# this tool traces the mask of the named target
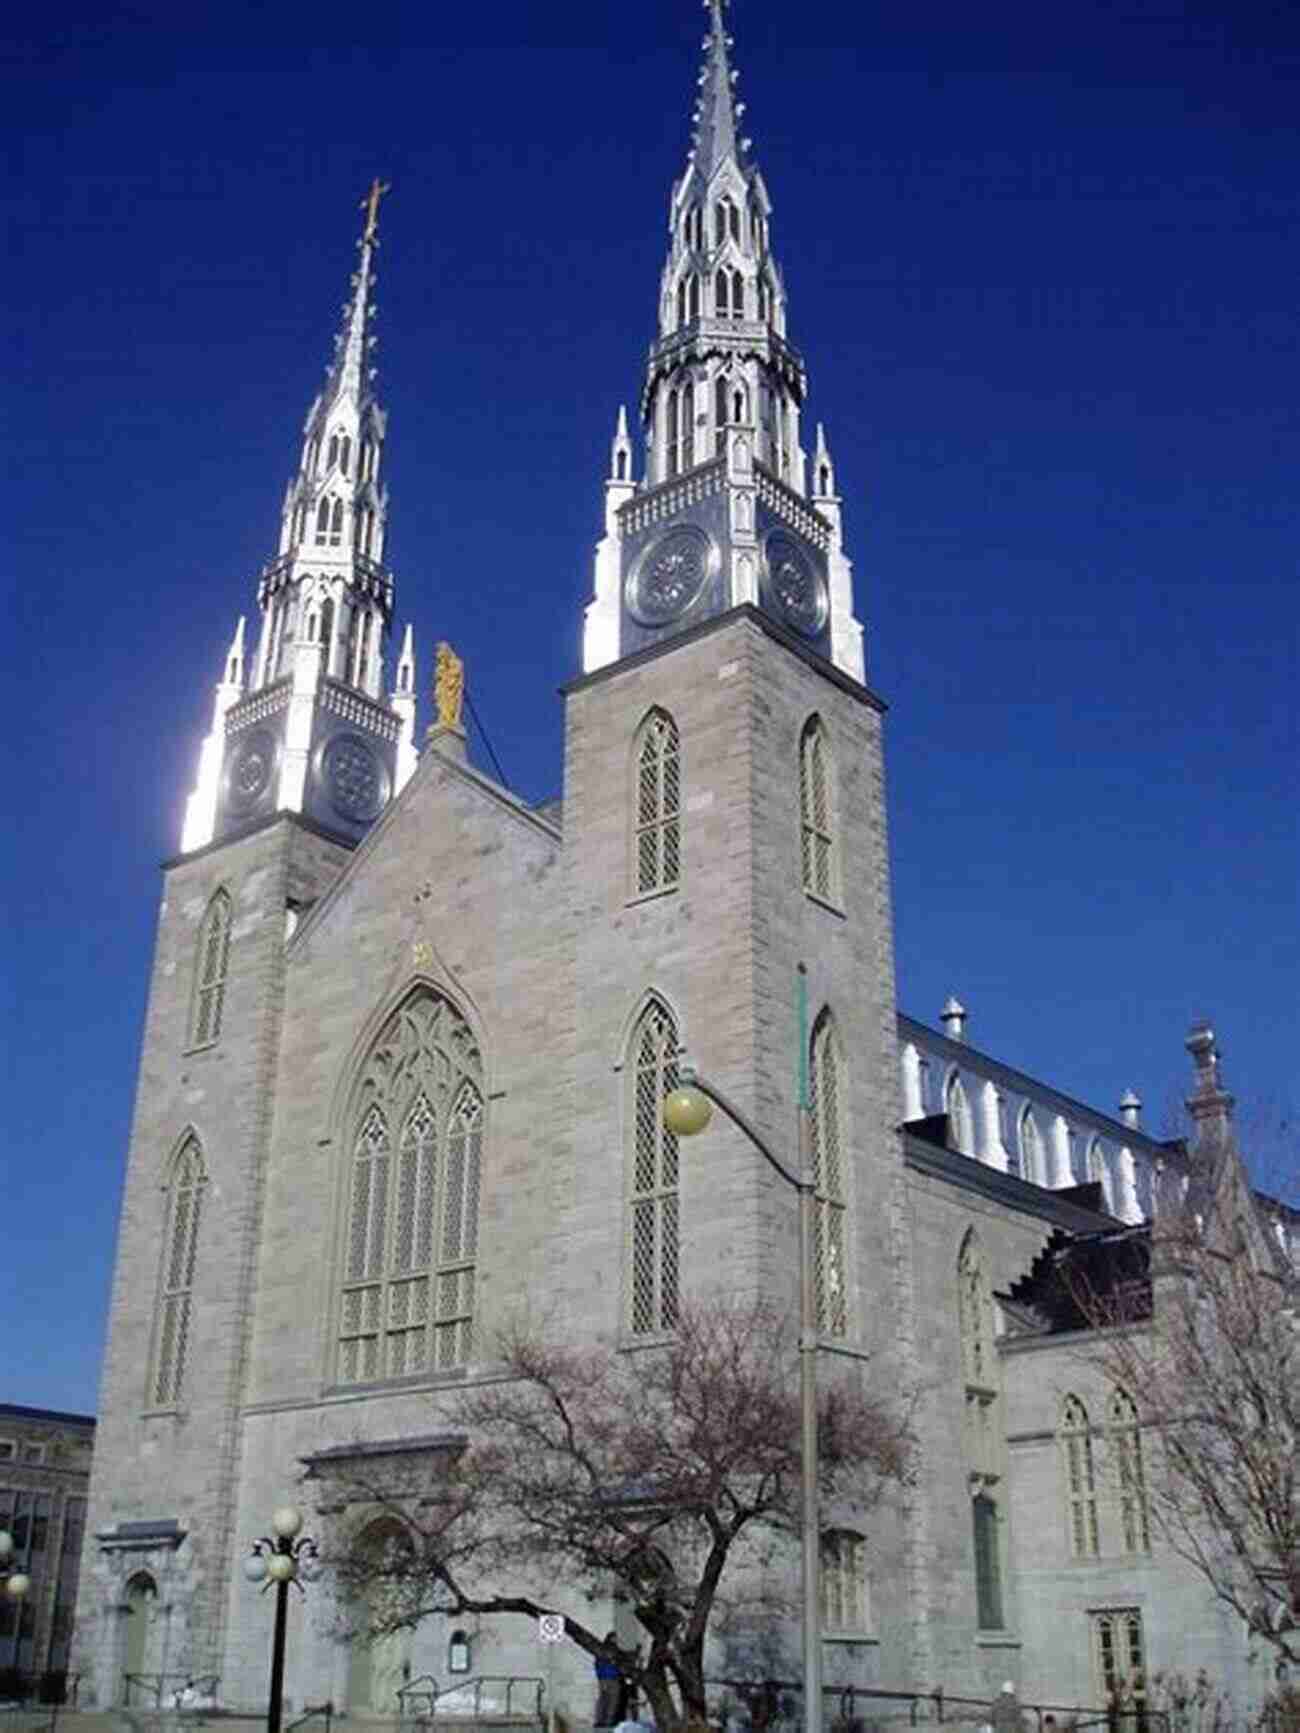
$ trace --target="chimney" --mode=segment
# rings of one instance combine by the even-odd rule
[[[1203,1021],[1193,1025],[1184,1044],[1192,1058],[1194,1069],[1194,1087],[1185,1103],[1194,1122],[1193,1148],[1198,1151],[1222,1148],[1232,1140],[1232,1122],[1233,1097],[1223,1088],[1219,1070],[1220,1059],[1212,1026]]]
[[[965,1032],[966,1008],[951,994],[941,1010],[940,1019],[945,1033],[950,1039],[960,1042],[965,1040]]]
[[[1119,1112],[1122,1120],[1125,1125],[1135,1129],[1140,1127],[1140,1115],[1142,1102],[1134,1090],[1130,1089],[1125,1092],[1119,1103]]]

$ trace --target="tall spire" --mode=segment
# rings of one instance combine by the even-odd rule
[[[262,616],[256,656],[247,658],[247,694],[229,703],[217,748],[207,769],[221,779],[214,801],[198,803],[186,831],[186,848],[284,809],[306,814],[346,839],[357,840],[413,766],[414,687],[384,695],[384,649],[393,611],[394,584],[385,562],[388,494],[380,477],[388,422],[374,395],[374,297],[380,201],[389,188],[377,178],[360,204],[364,217],[356,264],[323,388],[307,411],[297,472],[284,495],[278,553],[263,570],[257,593]]]
[[[851,566],[843,546],[840,504],[824,436],[820,435],[814,476],[801,443],[801,418],[808,388],[803,361],[788,336],[785,281],[772,251],[770,195],[741,130],[745,104],[738,102],[723,0],[703,0],[709,19],[687,163],[670,192],[667,253],[660,281],[657,336],[651,344],[640,405],[645,444],[645,477],[633,485],[621,426],[615,440],[615,473],[606,483],[605,534],[597,548],[594,596],[584,623],[584,667],[588,671],[680,632],[713,612],[743,604],[760,606],[800,632],[811,646],[857,680],[863,677],[862,630],[853,613]],[[699,502],[721,491],[726,509],[704,508]]]
[[[726,31],[723,13],[724,0],[704,0],[710,16],[710,32],[704,43],[707,58],[700,76],[700,95],[694,116],[696,126],[693,140],[692,165],[699,177],[701,189],[707,188],[720,164],[729,158],[737,159],[737,120],[744,107],[735,103],[733,88],[737,75],[731,70],[728,52],[733,43]]]

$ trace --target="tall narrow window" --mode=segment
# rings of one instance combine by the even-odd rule
[[[631,1169],[629,1183],[629,1328],[637,1335],[674,1329],[678,1313],[679,1249],[678,1204],[678,1148],[676,1138],[663,1126],[662,1105],[665,1095],[676,1086],[678,1037],[672,1017],[659,1001],[651,1001],[633,1031],[629,1059],[631,1090]]]
[[[678,329],[685,325],[687,316],[686,310],[687,306],[687,288],[686,279],[684,278],[678,283],[676,302],[676,317]]]
[[[681,387],[681,432],[682,466],[683,470],[691,468],[695,461],[694,434],[694,382],[688,373]]]
[[[635,827],[634,846],[636,894],[675,888],[680,880],[681,850],[681,781],[679,739],[676,723],[666,712],[654,710],[642,725],[636,752]]]
[[[1108,1211],[1113,1211],[1113,1202],[1111,1176],[1105,1157],[1104,1148],[1100,1139],[1094,1138],[1089,1146],[1087,1158],[1087,1175],[1090,1182],[1100,1184],[1102,1188],[1103,1204]]]
[[[156,1407],[175,1407],[183,1397],[192,1330],[194,1282],[203,1193],[206,1177],[201,1149],[195,1137],[186,1140],[173,1161],[167,1189],[153,1366],[149,1389],[149,1403]]]
[[[732,314],[734,318],[739,319],[744,318],[745,306],[745,299],[743,278],[739,272],[732,272],[732,291],[731,296]]]
[[[359,1116],[352,1150],[339,1329],[338,1382],[348,1385],[430,1374],[465,1366],[472,1356],[479,1202],[484,1116],[483,1066],[470,1028],[448,1000],[421,988],[386,1023],[362,1075]]]
[[[716,454],[721,455],[725,452],[726,444],[727,405],[728,385],[725,377],[719,376],[715,382],[715,402]]]
[[[969,1101],[959,1075],[955,1071],[949,1076],[945,1090],[945,1109],[948,1119],[951,1146],[966,1154],[974,1153],[973,1126]]]
[[[729,317],[729,278],[727,272],[720,269],[716,274],[714,287],[715,309],[715,316],[722,318]]]
[[[823,1013],[815,1025],[811,1042],[809,1079],[811,1152],[815,1180],[814,1267],[818,1328],[827,1334],[843,1336],[847,1328],[847,1296],[845,1240],[846,1207],[842,1113],[842,1063],[830,1013]]]
[[[1019,1123],[1019,1139],[1023,1178],[1041,1185],[1044,1179],[1044,1170],[1042,1140],[1031,1108],[1027,1107],[1022,1112]]]
[[[675,389],[670,392],[667,405],[668,477],[675,477],[680,471],[680,408],[678,391]]]
[[[194,1047],[209,1045],[217,1040],[221,1032],[228,965],[232,912],[231,899],[225,890],[218,890],[210,900],[199,930],[196,951],[189,1046]]]
[[[977,1624],[981,1630],[1003,1629],[1004,1617],[1001,1581],[999,1519],[997,1503],[988,1493],[980,1492],[972,1501],[973,1538],[975,1561]]]
[[[327,458],[327,469],[333,469],[338,459],[340,438],[336,433],[330,436]]]
[[[802,883],[806,892],[828,902],[835,900],[836,882],[829,743],[821,719],[813,716],[805,726],[800,741],[800,777]]]
[[[1115,1712],[1110,1725],[1135,1733],[1146,1726],[1146,1659],[1140,1610],[1133,1608],[1097,1610],[1090,1615],[1095,1683],[1100,1701]],[[1118,1715],[1120,1710],[1127,1710],[1132,1719]]]
[[[345,476],[349,475],[351,452],[351,436],[343,436],[340,443],[340,454],[339,459],[341,471]]]
[[[1100,1551],[1092,1436],[1085,1407],[1078,1398],[1069,1395],[1063,1404],[1060,1437],[1066,1501],[1067,1530],[1071,1555],[1075,1557],[1097,1557]]]
[[[334,605],[332,599],[326,598],[321,605],[319,634],[323,649],[323,663],[326,674],[332,673],[332,658],[334,615]]]
[[[1145,1553],[1151,1550],[1149,1514],[1141,1433],[1136,1405],[1125,1392],[1115,1391],[1109,1409],[1110,1441],[1116,1477],[1124,1550],[1131,1553]]]
[[[690,280],[689,295],[689,310],[691,319],[699,318],[700,311],[700,280],[698,276],[693,274]]]
[[[868,1605],[866,1571],[866,1542],[861,1534],[848,1530],[831,1530],[822,1534],[820,1584],[823,1629],[833,1632],[865,1632],[868,1628]]]
[[[342,498],[334,500],[331,519],[329,540],[331,546],[340,545],[342,537],[344,510]]]
[[[315,536],[315,542],[317,546],[325,545],[328,538],[330,518],[330,502],[328,498],[322,498],[319,504],[316,517]]]

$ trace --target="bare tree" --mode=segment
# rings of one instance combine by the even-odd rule
[[[1138,1406],[1147,1450],[1119,1441],[1118,1466],[1121,1498],[1148,1503],[1158,1533],[1282,1660],[1300,1663],[1300,1291],[1264,1224],[1256,1216],[1240,1169],[1220,1192],[1212,1220],[1187,1208],[1160,1221],[1151,1241],[1150,1285],[1119,1278],[1108,1293],[1091,1284],[1076,1293],[1088,1321],[1100,1330],[1093,1352],[1107,1375]]]
[[[706,1717],[705,1654],[711,1619],[728,1597],[762,1599],[766,1568],[799,1521],[800,1428],[792,1333],[782,1314],[763,1304],[684,1307],[671,1342],[630,1352],[609,1344],[580,1349],[553,1341],[527,1327],[514,1328],[499,1341],[500,1379],[467,1392],[456,1410],[463,1435],[414,1466],[358,1454],[328,1471],[345,1496],[401,1518],[404,1541],[338,1561],[347,1586],[378,1609],[373,1623],[388,1629],[413,1626],[429,1614],[564,1614],[567,1636],[591,1655],[616,1661],[629,1685],[645,1694],[659,1727],[672,1730]],[[910,1435],[903,1407],[866,1393],[857,1367],[821,1391],[819,1473],[822,1498],[842,1509],[869,1509],[886,1485],[909,1477]],[[644,1636],[638,1645],[613,1643],[590,1623],[590,1600],[612,1592],[628,1604]]]

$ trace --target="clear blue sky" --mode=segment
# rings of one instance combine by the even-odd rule
[[[1297,1047],[1296,726],[1300,212],[1300,12],[1254,0],[816,6],[740,0],[732,13],[747,119],[771,191],[792,322],[837,464],[874,688],[887,698],[899,979],[903,1008],[930,1021],[950,990],[966,1000],[977,1044],[1106,1108],[1134,1084],[1158,1120],[1188,1074],[1180,1042],[1193,1015],[1216,1021],[1229,1084],[1250,1103],[1294,1104]],[[109,3],[51,7],[6,57],[5,121],[21,152],[9,190],[7,503],[5,1048],[0,1397],[76,1409],[92,1407],[162,858],[173,852],[223,651],[277,534],[279,502],[344,297],[362,192],[376,172],[390,179],[378,300],[399,621],[414,620],[425,687],[434,640],[451,638],[509,779],[530,798],[559,788],[561,682],[575,672],[610,436],[620,400],[635,403],[662,262],[668,185],[683,163],[704,14],[694,2],[355,6]]]

